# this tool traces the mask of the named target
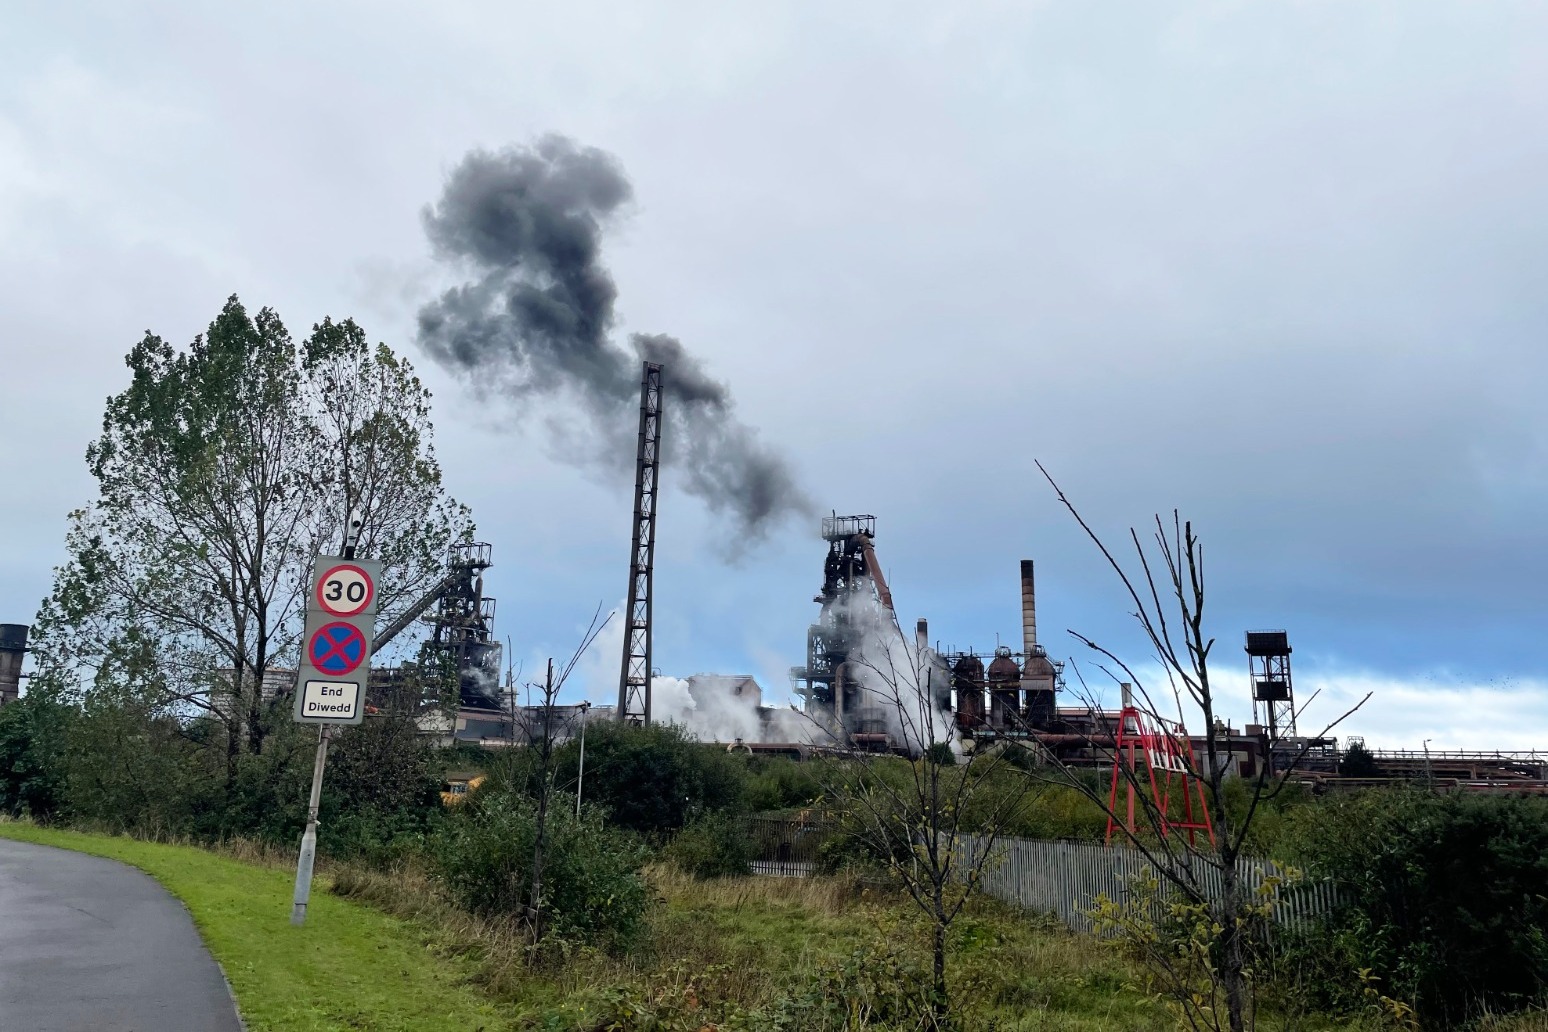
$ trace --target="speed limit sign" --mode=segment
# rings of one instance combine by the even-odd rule
[[[375,586],[369,574],[358,565],[346,563],[332,566],[326,570],[318,580],[315,587],[315,604],[326,612],[336,616],[355,616],[367,610],[374,600]]]

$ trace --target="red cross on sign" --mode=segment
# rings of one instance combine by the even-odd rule
[[[334,622],[324,626],[314,633],[308,645],[308,658],[319,671],[335,677],[347,674],[355,670],[366,657],[366,642],[360,630],[348,623]]]

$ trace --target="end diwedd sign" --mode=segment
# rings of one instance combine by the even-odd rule
[[[363,721],[377,602],[377,583],[380,573],[379,561],[320,556],[314,565],[295,696],[294,719],[303,723],[358,724]]]

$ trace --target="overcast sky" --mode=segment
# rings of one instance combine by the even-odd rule
[[[924,615],[943,646],[1019,642],[1018,559],[1038,561],[1040,632],[1055,656],[1072,655],[1071,626],[1142,659],[1121,591],[1033,467],[1043,460],[1099,531],[1113,538],[1176,506],[1205,538],[1220,684],[1238,721],[1248,719],[1244,629],[1288,628],[1300,698],[1321,687],[1312,718],[1371,687],[1377,698],[1345,728],[1380,746],[1525,747],[1548,742],[1543,620],[1548,610],[1548,348],[1548,8],[1538,3],[1004,3],[920,4],[124,3],[15,4],[0,25],[0,439],[6,487],[0,513],[0,621],[29,621],[62,554],[66,513],[94,497],[83,459],[108,397],[127,383],[122,357],[145,330],[187,343],[235,291],[250,307],[273,306],[298,336],[324,315],[351,316],[412,359],[433,388],[445,480],[494,547],[499,631],[529,665],[569,651],[598,601],[615,606],[625,593],[631,483],[556,460],[541,427],[564,410],[478,400],[415,346],[415,312],[456,277],[432,259],[421,217],[463,155],[559,133],[617,156],[635,198],[604,244],[618,291],[616,333],[673,333],[734,391],[741,418],[784,454],[821,508],[878,515],[878,548],[904,620]],[[720,558],[733,528],[676,488],[666,470],[657,559],[657,662],[665,674],[748,671],[780,697],[815,613],[823,550],[814,527],[789,526],[729,565]],[[616,694],[617,635],[574,692],[604,702]]]

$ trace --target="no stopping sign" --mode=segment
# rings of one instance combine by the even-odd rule
[[[325,625],[314,633],[308,643],[308,658],[314,667],[326,674],[334,676],[346,675],[355,670],[368,655],[368,647],[362,632],[351,624],[340,622]]]

